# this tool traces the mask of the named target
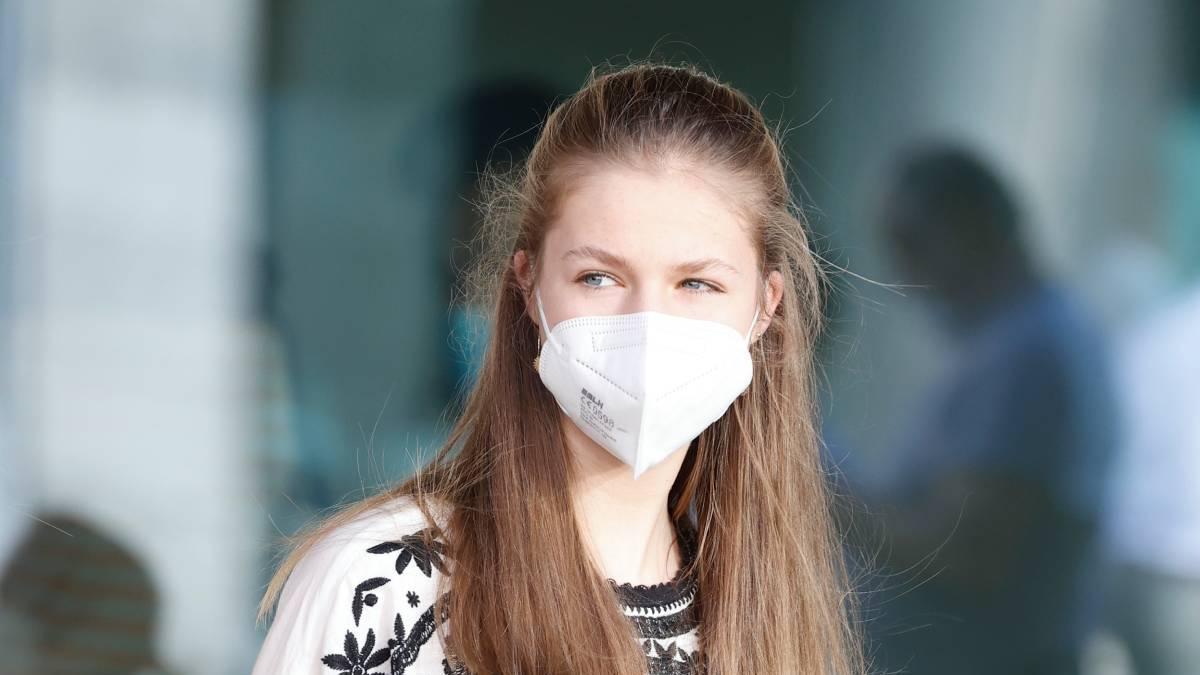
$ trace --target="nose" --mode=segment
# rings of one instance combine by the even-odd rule
[[[662,313],[672,313],[667,291],[650,285],[641,285],[626,295],[621,308],[622,313],[636,313],[648,311],[654,311]]]

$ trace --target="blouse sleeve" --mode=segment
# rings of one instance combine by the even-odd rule
[[[455,671],[444,663],[433,611],[439,573],[445,571],[438,542],[431,548],[422,544],[418,535],[406,535],[391,541],[356,537],[346,540],[322,541],[305,555],[293,570],[283,588],[273,621],[255,663],[252,675],[331,675],[337,673],[436,675]]]

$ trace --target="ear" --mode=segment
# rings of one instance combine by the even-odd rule
[[[753,341],[757,341],[761,336],[768,329],[783,295],[783,276],[778,270],[774,270],[769,273],[766,284],[764,306],[755,325],[753,335]]]
[[[535,303],[532,298],[534,278],[534,272],[532,260],[525,250],[518,250],[513,254],[512,263],[514,275],[521,289],[525,304],[525,314],[538,328],[540,335],[540,324]]]

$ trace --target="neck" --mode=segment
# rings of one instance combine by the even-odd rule
[[[572,494],[576,519],[587,549],[603,575],[619,583],[654,584],[671,580],[681,565],[680,551],[674,542],[675,534],[668,510],[668,494],[686,455],[687,446],[682,447],[634,480],[631,468],[588,437],[565,415],[562,420],[568,450],[576,460],[577,472]]]

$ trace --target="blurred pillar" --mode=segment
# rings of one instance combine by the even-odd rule
[[[182,0],[168,4],[122,0],[101,3],[42,0],[4,6],[21,39],[5,43],[4,99],[15,103],[8,144],[0,149],[18,186],[10,191],[4,253],[13,286],[6,333],[11,336],[7,390],[14,393],[12,451],[30,468],[22,480],[36,506],[79,515],[120,537],[146,568],[161,593],[160,654],[170,668],[189,673],[243,673],[253,652],[252,610],[257,588],[258,529],[249,516],[252,484],[247,467],[242,321],[255,183],[252,86],[256,7],[236,0]]]

